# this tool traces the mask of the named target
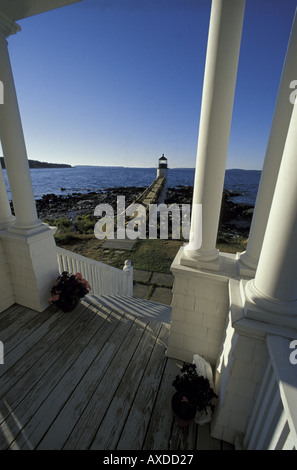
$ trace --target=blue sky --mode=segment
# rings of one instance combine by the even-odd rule
[[[170,167],[195,167],[204,70],[211,0],[84,0],[79,3],[19,21],[22,31],[9,38],[9,48],[29,158],[43,161],[76,164],[153,167],[163,152],[167,156]],[[234,108],[227,163],[227,168],[262,169],[277,93],[297,0],[246,0],[246,7]]]

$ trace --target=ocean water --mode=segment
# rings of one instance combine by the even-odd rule
[[[145,168],[76,166],[72,168],[62,168],[30,169],[35,199],[39,199],[45,194],[67,195],[76,192],[84,193],[118,187],[140,187],[149,186],[156,177],[157,172],[156,168]],[[247,170],[235,169],[226,171],[224,187],[229,190],[239,192],[240,196],[233,197],[234,202],[241,202],[251,204],[255,203],[261,172],[254,170]],[[195,170],[191,168],[176,168],[168,170],[168,187],[187,186],[193,186],[194,182]],[[10,199],[10,193],[6,170],[3,170],[4,178]]]

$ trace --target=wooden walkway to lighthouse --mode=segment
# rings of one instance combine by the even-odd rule
[[[144,206],[147,210],[150,204],[158,204],[159,201],[163,193],[164,187],[166,183],[166,178],[163,176],[158,176],[153,182],[144,192],[135,199],[132,204],[139,204]],[[122,239],[114,239],[106,239],[102,246],[105,248],[113,248],[122,250],[131,250],[136,240],[132,240],[128,238]],[[116,231],[115,234],[116,237]]]
[[[147,208],[150,204],[156,204],[158,203],[163,190],[164,186],[166,183],[166,178],[163,176],[158,176],[153,182],[133,203],[136,204],[140,204]]]

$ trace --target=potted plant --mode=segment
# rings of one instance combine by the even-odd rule
[[[172,384],[175,387],[176,391],[172,398],[172,408],[180,426],[186,426],[195,418],[197,414],[213,412],[214,406],[214,401],[217,396],[212,387],[208,378],[202,375],[198,375],[197,369],[195,364],[184,363],[180,373],[175,379]]]
[[[51,297],[49,300],[49,304],[56,304],[61,310],[65,312],[69,312],[73,310],[77,305],[80,299],[84,297],[91,289],[89,283],[83,278],[81,273],[70,274],[65,270],[57,279],[55,284],[51,290]]]

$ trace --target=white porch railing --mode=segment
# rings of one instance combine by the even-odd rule
[[[91,287],[91,293],[97,295],[120,295],[133,296],[133,268],[130,261],[126,261],[123,270],[118,269],[97,261],[85,257],[64,249],[57,247],[57,256],[59,272],[67,271],[71,273],[80,272],[84,278],[88,281]]]
[[[267,336],[267,344],[270,360],[266,370],[250,420],[248,425],[243,447],[249,450],[293,450],[297,449],[297,410],[296,406],[297,398],[297,366],[290,363],[289,357],[291,352],[289,347],[290,341],[284,338],[277,336]]]

